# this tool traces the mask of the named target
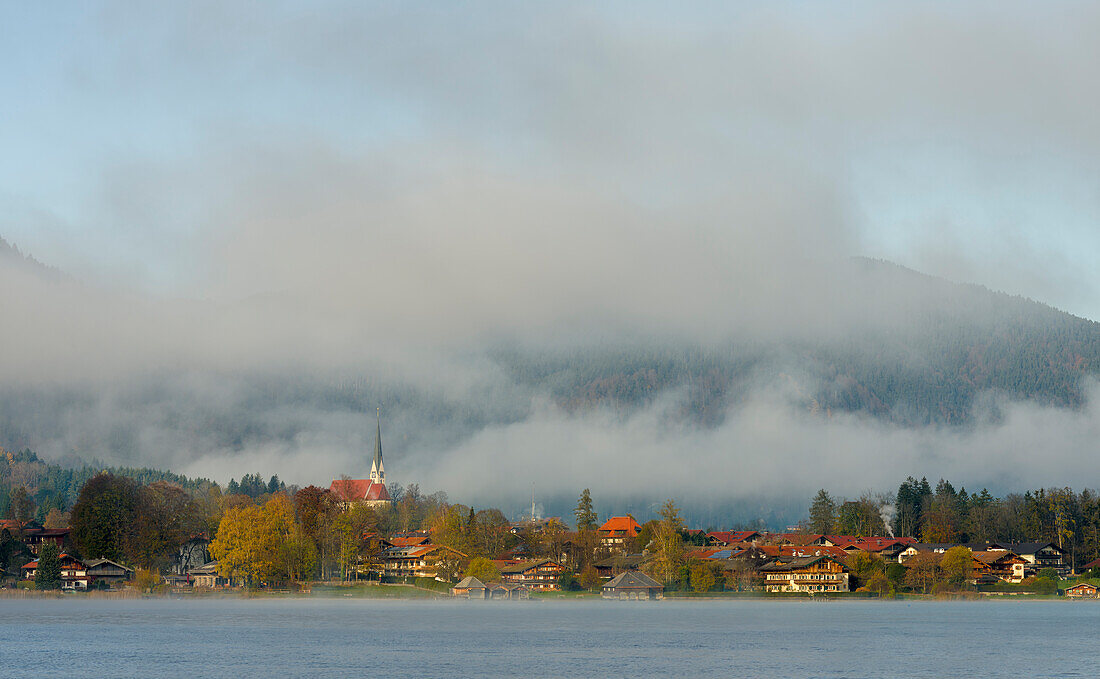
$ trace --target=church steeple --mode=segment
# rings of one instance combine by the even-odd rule
[[[376,483],[385,484],[385,476],[382,453],[382,449],[380,427],[380,406],[377,410],[377,419],[376,438],[374,456],[372,463],[370,475],[370,480]]]

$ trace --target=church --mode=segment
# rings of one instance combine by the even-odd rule
[[[341,479],[333,480],[329,489],[341,503],[344,510],[348,509],[353,503],[363,503],[370,507],[387,507],[392,503],[392,499],[385,485],[385,473],[383,461],[380,427],[380,410],[379,410],[376,433],[374,456],[371,467],[369,479]]]

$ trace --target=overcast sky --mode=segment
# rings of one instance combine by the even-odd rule
[[[924,271],[1026,295],[1090,318],[1100,318],[1100,189],[1100,125],[1097,121],[1100,11],[1093,3],[700,3],[693,8],[647,3],[568,4],[195,2],[178,5],[155,3],[8,4],[0,21],[0,234],[40,259],[87,278],[180,296],[238,296],[300,284],[319,268],[352,268],[354,257],[396,260],[436,245],[491,251],[492,277],[509,276],[498,253],[511,251],[550,279],[574,263],[561,250],[615,247],[640,238],[686,241],[667,255],[690,258],[713,247],[883,257]],[[272,252],[281,240],[303,263]],[[639,258],[667,254],[644,246]]]
[[[0,12],[0,236],[86,285],[81,295],[7,287],[0,309],[27,322],[4,340],[9,360],[0,370],[9,379],[84,377],[202,363],[279,362],[402,360],[404,379],[429,381],[445,371],[460,393],[487,379],[468,363],[458,366],[431,348],[454,341],[510,332],[545,341],[571,327],[618,337],[653,326],[704,338],[775,322],[775,309],[817,308],[812,272],[854,255],[887,259],[934,275],[1030,297],[1087,318],[1100,319],[1100,8],[1094,3],[775,3],[551,3],[7,3]],[[514,443],[515,429],[467,442],[482,451]],[[562,417],[534,406],[533,428]],[[74,354],[64,347],[74,336],[91,349]]]

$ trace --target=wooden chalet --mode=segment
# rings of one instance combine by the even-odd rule
[[[1098,586],[1088,583],[1081,583],[1065,589],[1065,596],[1068,598],[1087,598],[1094,599],[1098,598]]]
[[[558,579],[566,570],[563,565],[551,559],[540,559],[532,561],[523,562],[501,568],[502,581],[506,584],[522,584],[534,590],[559,590]]]
[[[988,551],[988,550],[972,551],[973,557],[988,566],[987,573],[998,580],[1013,583],[1020,583],[1025,577],[1025,570],[1028,562],[1018,555],[1012,552],[1001,550]]]
[[[849,569],[844,563],[830,556],[816,556],[812,557],[800,557],[788,560],[779,560],[763,566],[760,570],[764,578],[765,592],[804,592],[808,593],[827,592],[846,592],[850,590],[849,581]]]
[[[639,571],[627,571],[620,574],[602,586],[601,591],[602,597],[606,599],[629,600],[651,600],[663,598],[663,585],[647,575]]]
[[[110,560],[101,558],[85,562],[86,572],[92,582],[103,582],[112,587],[123,584],[132,580],[134,575],[134,570]]]
[[[440,561],[444,559],[465,560],[467,555],[445,546],[422,543],[404,546],[392,546],[382,551],[381,557],[382,565],[382,575],[393,577],[421,577],[434,578],[438,577]]]

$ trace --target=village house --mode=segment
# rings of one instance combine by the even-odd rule
[[[620,574],[602,586],[601,591],[601,596],[606,599],[631,600],[651,600],[663,598],[663,585],[647,575],[639,571],[627,571]]]
[[[90,578],[82,561],[71,555],[64,553],[59,555],[61,570],[61,589],[66,590],[86,590],[90,582]],[[37,559],[26,564],[22,568],[25,579],[34,581],[39,562]]]
[[[817,557],[799,557],[784,562],[778,561],[763,566],[760,570],[764,577],[764,587],[767,592],[849,592],[849,568],[837,559],[825,555]]]
[[[597,531],[600,541],[603,546],[619,552],[625,548],[627,541],[637,537],[641,527],[633,517],[629,516],[613,517],[607,520]]]
[[[394,545],[382,551],[381,558],[381,575],[400,578],[407,577],[437,578],[444,561],[448,559],[456,563],[467,558],[465,554],[445,546],[421,543],[407,545]]]
[[[110,560],[101,558],[90,560],[85,563],[87,575],[90,583],[102,582],[112,587],[131,581],[134,575],[134,570]]]
[[[899,563],[904,563],[907,559],[920,552],[927,552],[941,554],[956,546],[964,546],[975,552],[998,552],[1006,555],[1013,554],[1024,560],[1022,574],[1008,558],[1002,565],[1013,568],[1012,581],[1034,575],[1044,568],[1052,568],[1061,576],[1066,576],[1068,569],[1064,563],[1064,551],[1052,543],[1048,542],[1016,543],[1000,542],[984,542],[982,543],[913,543],[897,554]]]
[[[1089,583],[1080,583],[1065,590],[1065,596],[1069,598],[1098,598],[1098,590],[1097,586]]]
[[[558,578],[567,570],[559,563],[550,559],[541,559],[506,566],[500,569],[503,582],[507,584],[521,584],[535,590],[559,590]]]
[[[0,520],[0,531],[6,531],[11,538],[20,542],[27,547],[32,554],[37,557],[42,543],[51,542],[57,546],[60,551],[65,551],[69,546],[71,530],[67,528],[45,528],[36,522],[32,521]]]
[[[227,587],[231,585],[231,581],[227,578],[219,575],[217,569],[218,565],[217,561],[212,561],[201,566],[191,569],[187,574],[190,578],[192,587],[213,589],[221,587]]]
[[[984,551],[972,551],[973,557],[988,566],[988,574],[999,580],[1012,583],[1020,583],[1025,577],[1025,569],[1028,562],[1015,553],[1003,550]]]

